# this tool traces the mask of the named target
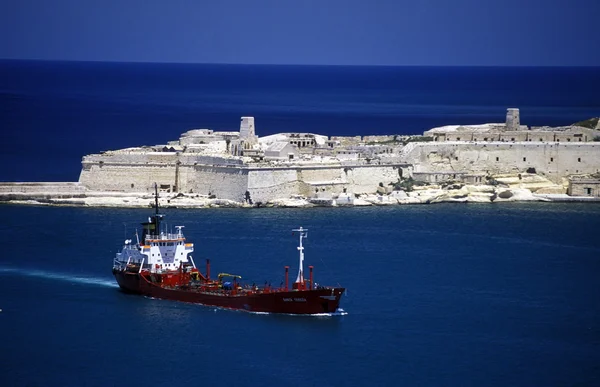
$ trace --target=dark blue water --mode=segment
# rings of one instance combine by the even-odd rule
[[[177,139],[182,132],[192,128],[210,128],[216,130],[239,130],[240,116],[255,116],[258,136],[280,132],[301,131],[332,135],[418,134],[432,127],[449,124],[471,124],[504,121],[507,106],[521,108],[521,122],[528,125],[565,125],[600,114],[600,68],[418,67],[271,66],[8,61],[0,61],[0,121],[1,135],[0,165],[11,166],[0,168],[0,181],[74,181],[78,179],[81,157],[85,154],[140,145],[153,145]]]
[[[196,243],[195,261],[212,258],[213,272],[235,272],[251,282],[282,281],[284,264],[297,268],[296,238],[288,231],[300,225],[311,229],[306,245],[306,264],[314,264],[317,283],[340,284],[349,289],[341,304],[348,315],[322,318],[248,314],[121,294],[110,275],[112,256],[148,210],[0,206],[2,256],[0,267],[0,386],[216,385],[271,386],[600,386],[600,241],[598,236],[600,206],[592,204],[560,204],[530,203],[497,205],[452,204],[341,209],[169,210],[168,224],[185,224],[188,237]]]

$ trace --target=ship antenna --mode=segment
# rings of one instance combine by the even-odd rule
[[[296,281],[296,283],[304,283],[303,273],[304,249],[302,242],[303,238],[307,238],[308,229],[304,229],[301,227],[298,229],[291,230],[294,232],[298,232],[299,234],[299,245],[297,248],[299,251],[299,270],[298,275]]]
[[[155,214],[157,215],[159,214],[158,199],[158,193],[157,184],[155,181]]]

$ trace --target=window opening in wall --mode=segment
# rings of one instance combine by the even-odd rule
[[[541,137],[539,140],[541,143],[543,141]]]
[[[511,138],[511,141],[515,141],[515,138]]]
[[[581,162],[581,158],[578,158],[578,162]]]
[[[499,161],[499,157],[496,157],[496,161]]]
[[[586,186],[585,190],[587,195],[591,195],[592,193],[592,188],[587,188]]]
[[[552,163],[554,161],[553,157],[551,157],[550,160]]]
[[[523,157],[523,161],[526,161],[526,157]]]

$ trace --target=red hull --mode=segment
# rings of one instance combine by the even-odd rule
[[[268,292],[228,294],[224,293],[211,293],[189,288],[183,289],[175,287],[169,288],[163,287],[158,284],[148,281],[144,275],[125,271],[114,270],[113,273],[120,287],[125,291],[156,298],[179,301],[252,312],[259,312],[293,314],[310,314],[333,313],[338,309],[341,297],[344,292],[345,288],[323,288],[308,290],[273,290]]]

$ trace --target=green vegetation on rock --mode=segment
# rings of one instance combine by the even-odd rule
[[[405,145],[410,142],[429,142],[433,141],[433,137],[429,136],[411,136],[402,143]]]
[[[397,181],[397,182],[393,184],[395,190],[402,190],[406,192],[411,192],[414,188],[412,187],[417,186],[423,186],[428,185],[428,183],[421,181],[414,180],[412,177],[410,177],[406,179],[401,179]]]
[[[596,118],[591,118],[586,120],[577,122],[572,125],[577,126],[579,126],[591,129],[595,129],[597,127],[599,119],[600,119],[599,117],[594,117]]]

